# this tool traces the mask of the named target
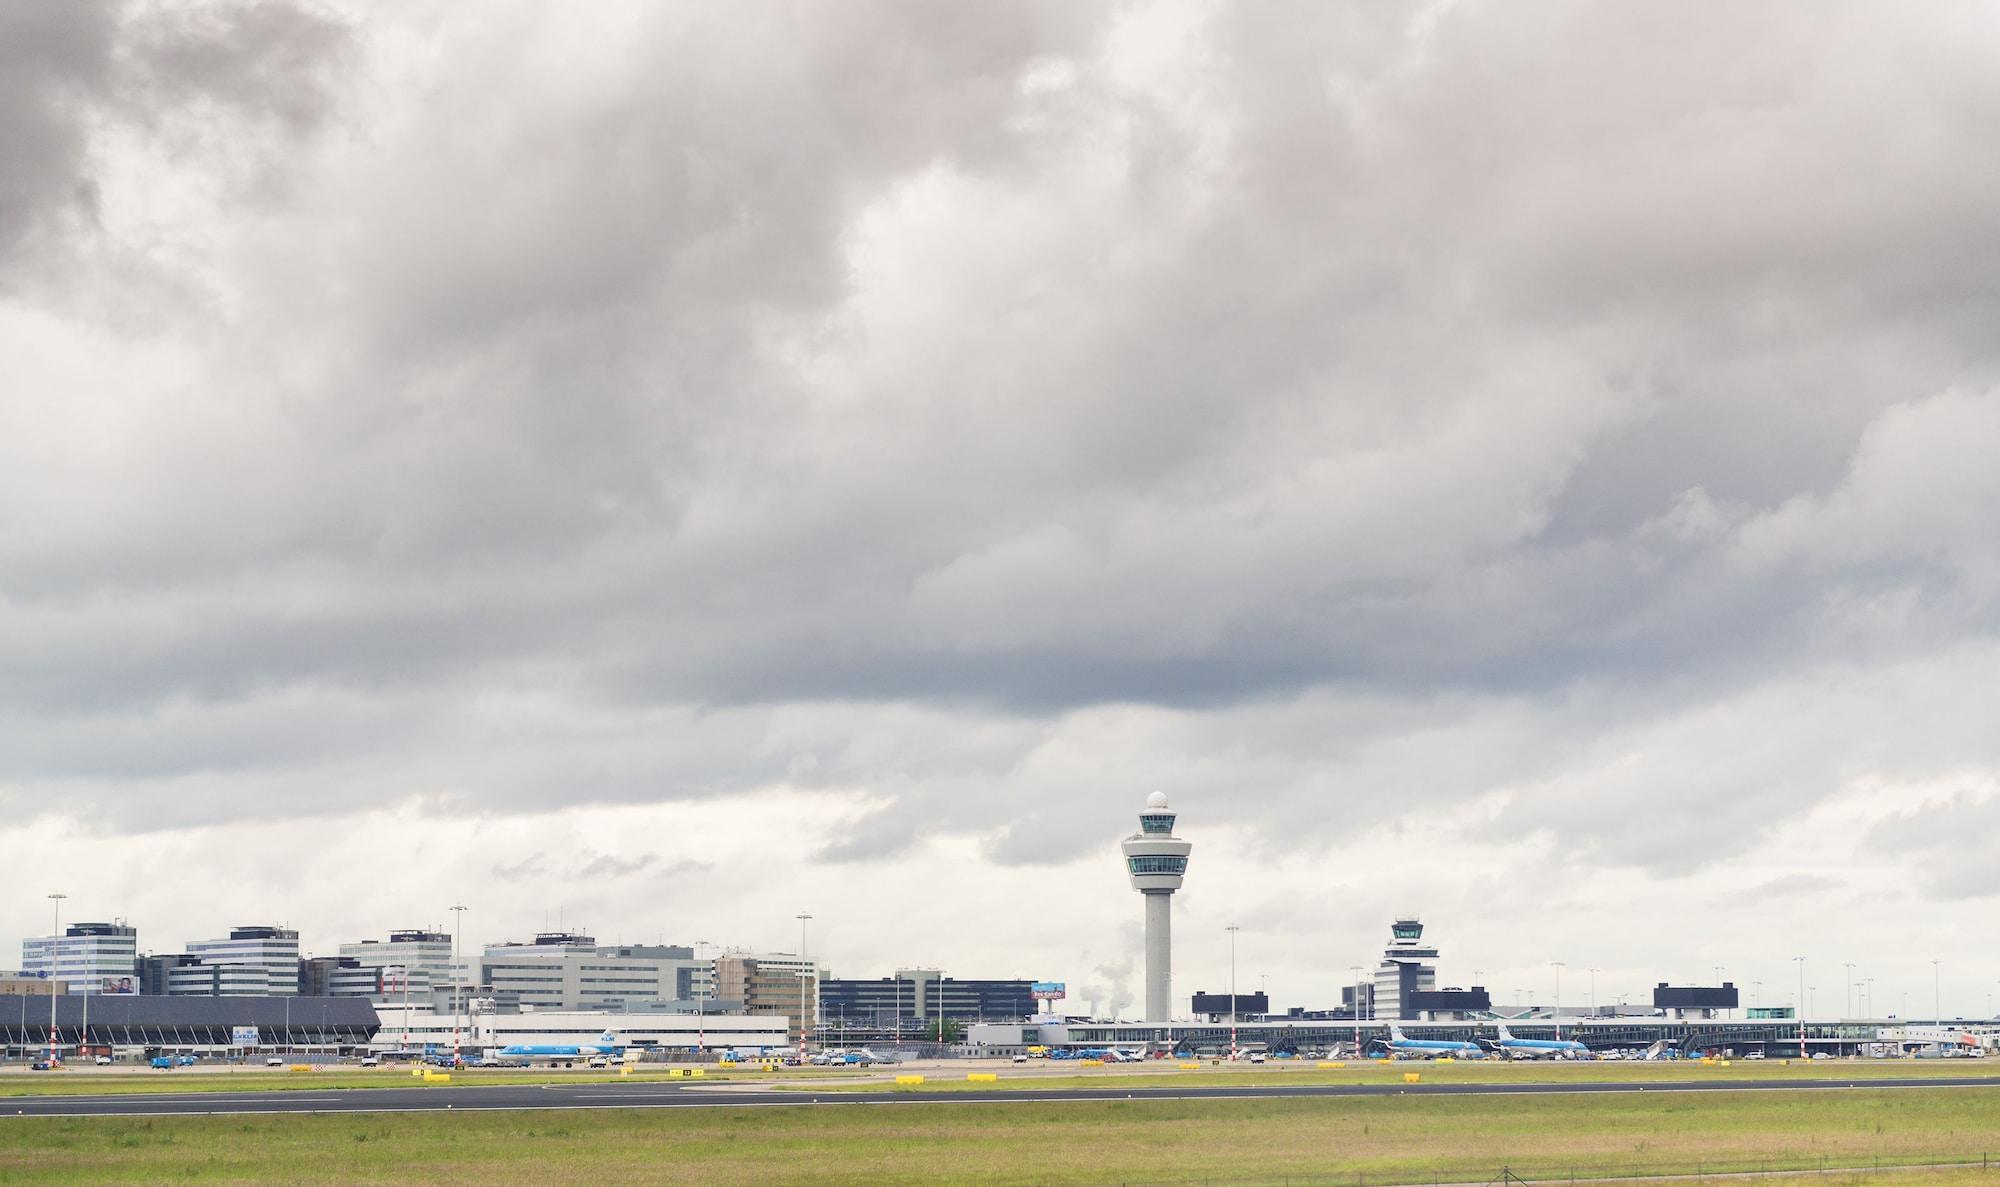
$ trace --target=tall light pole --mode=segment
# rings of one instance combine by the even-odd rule
[[[1933,967],[1934,981],[1934,1025],[1941,1027],[1942,1023],[1939,960],[1933,959],[1931,963]]]
[[[1224,929],[1230,934],[1230,997],[1231,1001],[1230,1024],[1230,1048],[1229,1059],[1233,1062],[1238,1056],[1237,1032],[1236,939],[1240,926],[1231,924]]]
[[[1852,992],[1854,980],[1852,975],[1855,967],[1854,963],[1848,962],[1843,965],[1845,973],[1844,980],[1844,997],[1843,1018],[1852,1017]]]
[[[1354,1046],[1353,1057],[1357,1059],[1361,1058],[1361,980],[1362,966],[1350,966],[1354,979],[1354,993],[1352,1007],[1352,1018],[1354,1026]]]
[[[801,980],[800,992],[799,1052],[801,1063],[805,1062],[807,1051],[807,1010],[805,981]],[[802,964],[807,958],[807,926],[813,915],[802,912],[795,916],[801,924],[801,938],[800,953]]]
[[[1798,1031],[1801,1059],[1808,1055],[1806,1044],[1804,965],[1806,959],[1802,954],[1792,958],[1797,966],[1798,984],[1798,991],[1796,1011],[1798,1015]]]
[[[61,947],[60,914],[61,902],[68,896],[59,892],[46,895],[53,903],[54,924],[49,951],[49,974],[51,989],[50,1034],[48,1061],[53,1066],[57,1061],[58,1030],[57,1025],[57,974],[60,968],[59,961]]]
[[[452,977],[453,1042],[452,1062],[454,1069],[460,1065],[460,986],[464,978],[460,971],[463,914],[467,909],[463,904],[455,904],[450,908],[455,917],[453,946]]]
[[[1590,1012],[1594,1017],[1597,1012],[1597,1000],[1595,982],[1596,976],[1600,969],[1593,967],[1588,970],[1590,977]]]
[[[1561,979],[1562,971],[1565,966],[1563,961],[1550,962],[1555,970],[1555,996],[1554,1009],[1555,1037],[1557,1041],[1561,1041]]]
[[[714,976],[712,963],[708,975],[703,981],[698,981],[695,986],[698,1018],[697,1055],[705,1055],[705,987],[712,987]],[[697,939],[694,943],[694,948],[697,965],[697,974],[700,975],[701,951],[706,946],[711,946],[709,941]]]

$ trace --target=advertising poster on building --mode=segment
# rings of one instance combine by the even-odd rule
[[[103,995],[136,995],[138,991],[137,978],[129,976],[107,976],[102,978],[99,993]]]
[[[1060,1000],[1066,998],[1066,983],[1058,982],[1034,982],[1031,989],[1031,995],[1037,999],[1052,1000]]]
[[[259,1029],[255,1026],[233,1026],[231,1030],[231,1045],[241,1047],[251,1047],[259,1044]]]

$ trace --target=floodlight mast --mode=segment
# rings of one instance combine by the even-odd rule
[[[61,938],[60,915],[61,903],[68,895],[58,892],[46,895],[53,903],[54,925],[49,952],[49,965],[48,974],[51,986],[50,1035],[47,1062],[52,1066],[57,1063],[58,1035],[57,1010],[57,977],[60,971]]]

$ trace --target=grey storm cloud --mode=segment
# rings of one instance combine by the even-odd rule
[[[269,0],[184,9],[132,0],[28,0],[0,14],[0,225],[0,256],[17,285],[24,274],[54,281],[102,235],[106,128],[137,128],[171,139],[184,150],[191,139],[224,133],[241,145],[247,128],[272,120],[294,139],[315,131],[327,113],[330,91],[349,44],[346,26],[309,6]]]
[[[716,801],[777,787],[865,800],[809,849],[808,864],[851,868],[959,837],[982,864],[1056,867],[1098,855],[1148,789],[1234,816],[1277,855],[1435,813],[1494,845],[1548,842],[1587,865],[1661,872],[1753,851],[1779,820],[1864,781],[2000,769],[1978,705],[2000,626],[2000,336],[1993,331],[2000,174],[1985,146],[2000,84],[1983,7],[1650,10],[1555,2],[1524,5],[648,4],[560,8],[31,4],[0,13],[0,346],[18,360],[0,405],[0,804],[50,803],[110,834],[222,820],[334,817],[412,800],[501,815],[587,804]],[[567,857],[495,877],[591,868]]]

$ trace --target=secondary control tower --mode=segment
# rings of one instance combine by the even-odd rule
[[[1139,818],[1141,830],[1121,843],[1132,887],[1143,895],[1145,906],[1145,1023],[1164,1024],[1171,1020],[1171,895],[1181,888],[1192,844],[1173,835],[1176,815],[1169,810],[1165,793],[1153,792]]]

